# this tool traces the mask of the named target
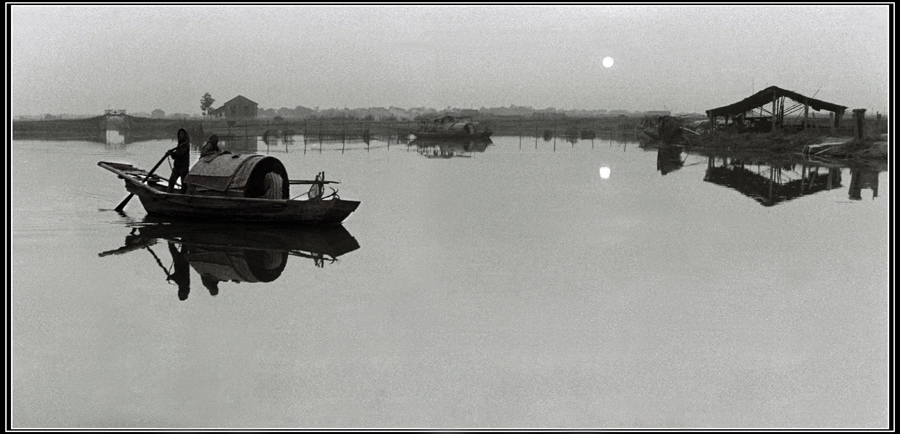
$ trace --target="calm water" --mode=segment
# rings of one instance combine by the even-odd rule
[[[180,224],[164,225],[147,216],[136,197],[121,215],[111,210],[126,196],[123,182],[96,165],[99,160],[129,162],[149,170],[175,142],[165,140],[125,144],[114,135],[108,143],[25,141],[13,142],[12,232],[12,425],[18,427],[886,427],[888,414],[888,246],[889,172],[819,167],[812,186],[798,184],[806,172],[800,164],[775,170],[768,166],[642,149],[634,141],[546,141],[529,137],[496,137],[489,146],[420,148],[382,142],[316,145],[297,140],[257,146],[282,160],[292,178],[310,179],[319,171],[340,182],[339,195],[363,202],[339,230],[326,233]]]

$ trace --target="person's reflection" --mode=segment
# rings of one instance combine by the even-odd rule
[[[208,274],[202,274],[201,277],[201,281],[203,285],[207,288],[211,296],[216,296],[219,292],[218,286],[219,280],[213,276]]]
[[[174,243],[170,241],[168,247],[173,260],[173,265],[174,271],[167,279],[175,282],[178,286],[178,299],[183,301],[187,299],[190,291],[190,272],[189,263],[185,256],[187,247],[183,244],[180,252]]]

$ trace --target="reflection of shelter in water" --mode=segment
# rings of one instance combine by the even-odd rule
[[[469,157],[472,152],[485,152],[488,146],[494,142],[489,139],[416,139],[408,143],[417,147],[419,153],[427,158],[440,158]]]
[[[872,197],[873,199],[877,197],[878,193],[879,172],[877,170],[858,168],[860,169],[850,169],[851,177],[849,189],[849,198],[855,200],[862,200],[862,194],[861,190],[865,188],[872,190]]]
[[[271,282],[277,279],[285,269],[289,255],[312,259],[317,267],[323,267],[326,262],[334,262],[340,256],[360,248],[357,240],[342,226],[314,227],[279,227],[247,225],[179,223],[147,223],[134,228],[126,238],[124,247],[99,254],[104,256],[148,248],[157,263],[167,273],[167,280],[175,280],[178,284],[180,297],[186,298],[190,288],[190,278],[184,266],[172,273],[166,268],[151,247],[158,242],[168,242],[173,266],[185,262],[198,273],[204,286],[214,295],[218,293],[218,283],[223,282]],[[181,249],[174,249],[173,245],[180,245]]]
[[[777,167],[756,165],[756,172],[745,167],[745,163],[736,160],[720,159],[720,164],[716,165],[716,157],[709,157],[707,170],[704,181],[734,189],[766,206],[771,206],[803,196],[812,194],[822,191],[841,187],[841,170],[837,168],[826,168],[824,173],[820,173],[821,166],[813,166],[799,165],[800,173],[796,171],[798,165],[792,164],[782,167]]]

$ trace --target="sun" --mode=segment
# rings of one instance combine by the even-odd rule
[[[603,66],[607,68],[609,68],[613,66],[614,62],[613,58],[609,57],[605,57],[602,61]]]

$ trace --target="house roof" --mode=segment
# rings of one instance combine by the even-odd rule
[[[252,101],[247,98],[242,96],[243,95],[239,95],[224,103],[223,106],[242,102],[248,102],[255,105],[258,105],[258,103]]]
[[[815,110],[824,110],[834,112],[844,112],[848,107],[816,99],[788,90],[780,88],[776,86],[770,86],[738,102],[728,105],[712,109],[706,111],[707,116],[726,116],[737,115],[772,102],[774,98],[785,96],[800,103],[806,103]]]

